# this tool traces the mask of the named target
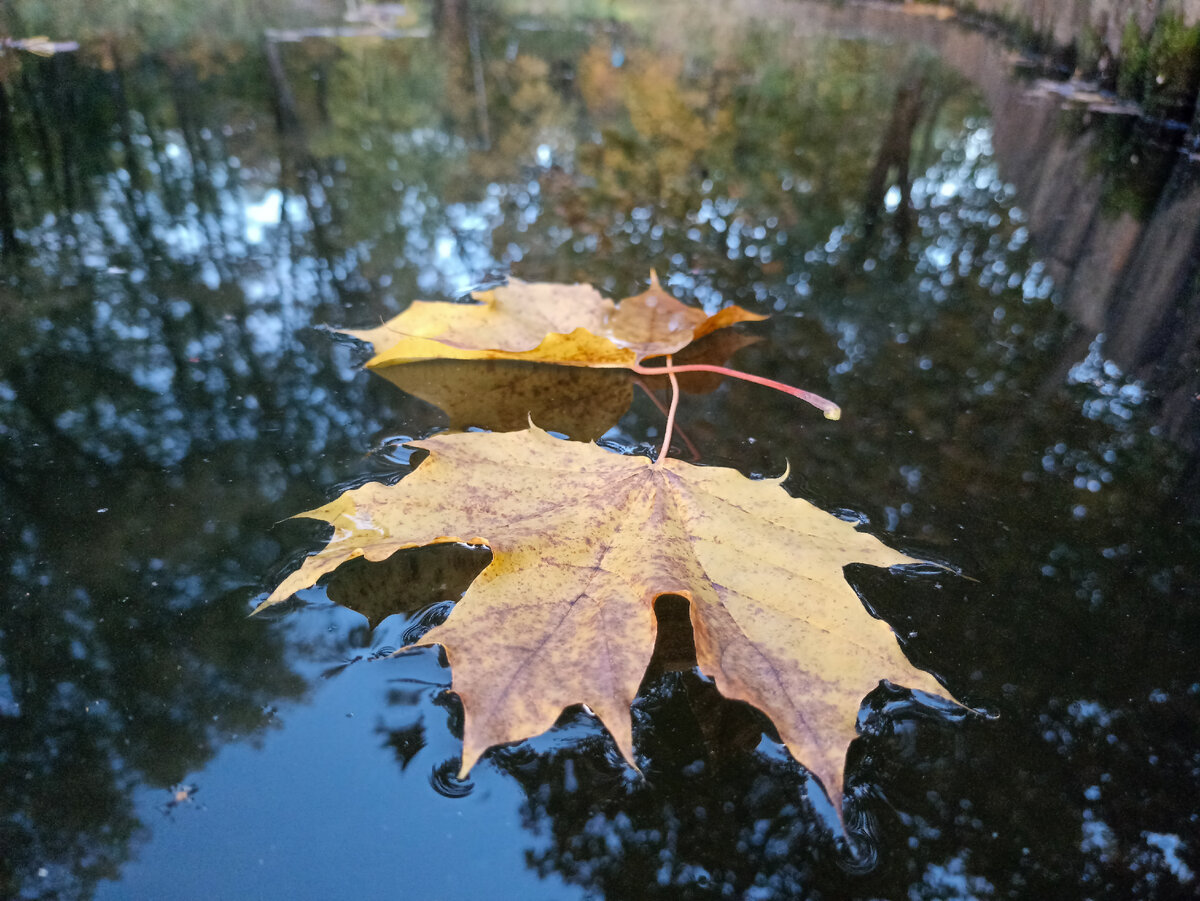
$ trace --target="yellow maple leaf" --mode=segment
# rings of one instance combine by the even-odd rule
[[[578,366],[629,367],[649,357],[672,354],[704,335],[738,322],[766,318],[732,305],[709,317],[702,309],[686,306],[664,290],[652,271],[649,289],[616,305],[589,285],[580,284],[528,283],[513,278],[507,285],[472,294],[473,304],[415,301],[407,310],[377,328],[344,332],[372,344],[375,354],[366,366],[376,368],[429,359],[510,360]]]
[[[788,495],[777,481],[752,481],[734,470],[610,453],[594,445],[557,440],[538,428],[520,432],[445,435],[411,443],[431,454],[397,485],[367,484],[303,515],[330,522],[335,531],[327,546],[284,580],[258,609],[280,602],[352,558],[381,561],[402,548],[449,542],[488,545],[493,557],[446,619],[417,643],[444,646],[465,711],[463,775],[488,747],[534,736],[550,727],[568,705],[585,704],[599,717],[630,764],[634,762],[630,707],[656,642],[655,599],[667,593],[688,599],[698,664],[725,696],[754,704],[772,719],[789,751],[821,780],[840,814],[843,764],[862,698],[884,678],[931,693],[946,694],[932,677],[908,664],[888,624],[872,617],[842,575],[847,562],[886,566],[917,562],[814,506]]]

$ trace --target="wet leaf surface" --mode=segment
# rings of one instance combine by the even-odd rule
[[[376,351],[367,367],[376,368],[429,359],[508,360],[578,366],[622,366],[681,350],[695,340],[734,323],[765,319],[733,304],[710,316],[700,309],[684,305],[662,288],[653,272],[648,290],[615,304],[590,286],[524,282],[514,279],[506,285],[472,295],[474,302],[461,304],[414,301],[407,310],[375,329],[345,332],[371,344]]]
[[[689,599],[697,662],[725,696],[750,703],[770,716],[792,754],[820,778],[840,813],[841,775],[847,747],[855,736],[859,703],[883,678],[934,693],[945,692],[932,677],[908,664],[888,624],[872,617],[841,574],[851,561],[885,567],[918,562],[888,548],[853,526],[785,493],[777,482],[749,480],[733,470],[615,454],[591,445],[556,440],[540,429],[502,434],[473,433],[414,442],[431,455],[395,486],[367,484],[304,516],[331,522],[335,532],[328,545],[283,582],[262,605],[277,603],[356,557],[379,562],[407,548],[442,542],[486,544],[494,556],[447,619],[417,643],[444,645],[465,711],[463,776],[488,748],[541,734],[571,705],[586,704],[608,728],[626,761],[635,765],[630,706],[651,659],[656,631],[653,603],[664,594]]]
[[[43,899],[384,897],[573,899],[790,898],[1192,898],[1200,869],[1197,636],[1200,632],[1200,377],[1195,267],[1200,201],[1192,132],[1041,95],[1002,42],[885,4],[774,2],[606,5],[592,20],[435,0],[406,33],[301,17],[311,4],[174,4],[147,18],[131,5],[9,1],[19,32],[80,41],[79,52],[0,54],[0,747],[0,897]],[[378,624],[329,600],[337,573],[268,616],[245,616],[318,542],[316,522],[277,522],[352,487],[410,472],[409,440],[443,430],[454,416],[361,372],[349,341],[331,343],[321,324],[382,324],[417,297],[460,298],[506,279],[591,284],[612,299],[643,293],[651,266],[674,296],[711,312],[730,302],[772,318],[701,338],[760,335],[731,365],[827,392],[848,410],[837,424],[797,414],[794,400],[716,376],[680,406],[679,424],[704,462],[770,477],[792,464],[788,493],[869,519],[871,532],[909,556],[953,563],[978,581],[852,565],[844,571],[865,602],[895,629],[911,661],[996,718],[965,717],[884,687],[870,693],[847,762],[846,826],[863,858],[839,856],[818,785],[777,743],[766,717],[690,670],[691,626],[666,663],[652,662],[632,710],[640,780],[593,718],[572,707],[547,734],[496,750],[460,782],[462,711],[440,653],[385,654],[421,637],[453,608],[451,595]],[[632,403],[602,444],[641,451],[661,443],[662,411],[635,385]],[[1182,86],[1174,66],[1122,68],[1118,78]],[[174,786],[195,786],[203,803],[162,815]],[[664,378],[640,377],[662,399]]]

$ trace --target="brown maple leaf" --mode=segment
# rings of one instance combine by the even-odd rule
[[[726,697],[747,701],[770,716],[790,752],[821,780],[840,815],[843,764],[862,698],[884,678],[931,693],[946,694],[932,676],[909,665],[888,625],[870,615],[843,576],[843,565],[854,561],[883,567],[917,562],[804,501],[790,497],[777,481],[752,481],[734,470],[610,453],[594,445],[560,441],[535,428],[521,432],[446,435],[412,443],[431,455],[397,485],[367,484],[304,516],[325,520],[335,527],[330,543],[280,584],[259,609],[283,600],[354,557],[383,560],[402,548],[448,542],[488,545],[493,558],[445,620],[417,643],[444,646],[465,714],[462,772],[464,776],[487,748],[540,734],[570,705],[586,704],[608,728],[625,758],[634,763],[630,706],[655,646],[654,604],[659,595],[674,594],[688,599],[698,664]]]
[[[652,271],[648,290],[615,304],[587,284],[526,283],[513,278],[507,285],[471,294],[476,303],[413,302],[407,310],[377,328],[344,332],[372,344],[375,354],[366,366],[376,368],[428,359],[491,360],[499,359],[578,366],[627,367],[650,357],[674,353],[704,335],[737,322],[765,319],[734,304],[709,317],[702,309],[687,306],[665,291]]]

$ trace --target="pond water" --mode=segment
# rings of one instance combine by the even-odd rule
[[[160,47],[114,35],[45,58],[10,50],[0,57],[0,414],[3,604],[0,620],[0,895],[16,898],[778,898],[1193,897],[1200,871],[1200,600],[1197,166],[1169,142],[1179,133],[1063,100],[987,37],[955,24],[873,8],[763,3],[733,15],[725,4],[575,17],[446,2],[379,26],[353,23],[240,37],[211,31]],[[732,301],[771,318],[746,328],[732,365],[831,396],[846,413],[833,423],[788,397],[735,381],[682,398],[678,425],[701,459],[758,477],[790,469],[789,492],[856,518],[891,546],[960,571],[847,569],[865,602],[897,630],[909,656],[980,713],[965,715],[885,684],[866,698],[846,772],[848,849],[819,786],[782,750],[769,723],[691,671],[652,674],[634,706],[640,778],[593,719],[573,710],[544,737],[492,752],[460,782],[461,712],[436,649],[385,657],[443,617],[487,551],[406,552],[379,578],[405,586],[377,628],[317,587],[271,616],[246,615],[325,535],[316,522],[283,520],[369,480],[396,480],[411,468],[405,441],[457,426],[488,426],[478,411],[444,410],[360,368],[368,354],[325,328],[374,326],[419,298],[454,299],[506,279],[591,283],[615,299],[643,291],[652,268],[676,296],[710,310]],[[644,452],[662,437],[661,401],[640,390],[595,431],[610,445]]]

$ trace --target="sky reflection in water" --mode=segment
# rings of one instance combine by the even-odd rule
[[[747,897],[1188,896],[1196,881],[1199,684],[1188,661],[1197,631],[1196,464],[1182,366],[1149,357],[1133,326],[1177,303],[1185,333],[1196,316],[1194,296],[1083,310],[1072,287],[1093,273],[1088,245],[1065,257],[1045,213],[1057,184],[1013,163],[1019,87],[999,69],[974,88],[961,61],[990,59],[978,34],[917,41],[871,42],[869,16],[828,13],[831,38],[797,38],[757,21],[664,27],[659,47],[631,25],[544,28],[480,12],[416,38],[226,45],[21,58],[2,80],[10,116],[0,166],[5,371],[0,375],[5,611],[0,630],[0,893],[21,897],[382,897],[400,890],[422,897]],[[553,733],[489,756],[465,786],[453,780],[461,715],[436,652],[376,660],[433,623],[485,558],[404,558],[387,577],[409,587],[402,609],[375,630],[314,588],[281,615],[247,621],[246,611],[319,540],[314,525],[279,521],[357,483],[407,472],[405,440],[444,428],[445,413],[358,369],[364,353],[322,326],[371,326],[417,297],[452,298],[505,277],[590,282],[615,297],[640,292],[652,266],[675,293],[712,309],[731,301],[772,315],[733,364],[834,397],[848,416],[831,424],[788,399],[737,383],[685,398],[679,424],[708,462],[773,476],[790,460],[792,493],[863,518],[890,544],[969,574],[847,572],[872,609],[895,626],[911,657],[994,718],[958,716],[885,686],[870,696],[847,770],[859,858],[830,839],[828,805],[754,712],[724,702],[693,672],[650,677],[634,713],[646,780],[637,780],[588,717],[572,712]],[[607,440],[651,446],[663,418],[638,392]],[[1045,146],[1087,166],[1105,150],[1098,128],[1038,132]],[[1140,199],[1099,221],[1156,235]],[[1174,170],[1175,203],[1189,204],[1195,176]]]

